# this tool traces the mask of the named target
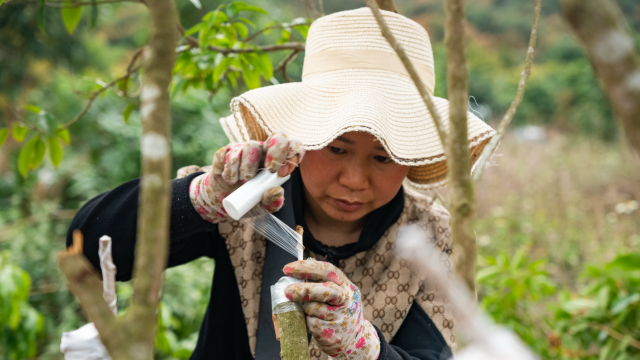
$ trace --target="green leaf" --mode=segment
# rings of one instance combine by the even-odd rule
[[[21,124],[17,123],[16,122],[13,126],[12,133],[13,138],[18,142],[22,142],[24,139],[28,131],[28,128]]]
[[[0,0],[0,6],[2,6],[2,5],[4,1],[5,0]]]
[[[233,6],[235,11],[238,12],[245,11],[249,11],[263,14],[268,15],[269,13],[265,10],[257,6],[250,5],[240,2],[235,2],[231,5]]]
[[[38,125],[41,129],[45,131],[48,136],[54,136],[56,131],[58,127],[58,123],[53,117],[52,115],[44,111],[40,111],[38,118]]]
[[[74,7],[62,7],[61,11],[64,24],[69,34],[73,33],[80,20],[82,12],[82,6]],[[62,4],[67,6],[74,5],[74,1],[70,0],[62,0]]]
[[[251,69],[248,65],[243,62],[242,69],[242,77],[245,83],[249,89],[252,89],[259,88],[261,84],[260,81],[260,76],[258,71],[255,71],[258,69]]]
[[[202,9],[202,6],[199,0],[190,0],[193,5],[198,9]]]
[[[236,29],[239,36],[243,38],[246,38],[248,35],[248,31],[247,27],[243,23],[237,22],[232,25],[236,28]]]
[[[70,135],[68,130],[63,128],[56,130],[56,136],[62,140],[65,144],[69,144],[70,142]]]
[[[273,66],[268,55],[265,53],[258,55],[258,59],[261,66],[261,71],[264,77],[267,81],[271,79],[273,76]]]
[[[34,105],[25,105],[24,107],[25,109],[30,111],[36,114],[39,114],[42,110],[38,107]]]
[[[635,293],[635,294],[622,298],[616,301],[613,305],[611,309],[612,314],[616,315],[622,312],[632,304],[637,302],[640,301],[640,293]]]
[[[233,59],[229,57],[225,57],[220,63],[220,64],[215,67],[213,73],[213,79],[215,84],[217,84],[221,76],[229,67]]]
[[[202,23],[198,23],[189,29],[185,32],[185,36],[188,36],[193,34],[201,30],[205,25],[205,24],[201,22]]]
[[[562,309],[570,313],[575,314],[581,310],[588,309],[592,309],[598,306],[597,301],[590,299],[574,299],[566,302],[562,305]]]
[[[124,109],[123,114],[124,122],[128,124],[130,115],[132,111],[135,107],[135,104],[130,104]]]
[[[306,39],[308,35],[308,33],[310,26],[308,25],[298,25],[293,27],[296,29],[301,35],[304,39]]]
[[[49,151],[51,160],[54,166],[57,167],[60,163],[62,159],[63,154],[63,150],[61,145],[57,138],[53,137],[52,137],[48,139],[49,145]]]
[[[502,272],[501,268],[497,266],[490,266],[482,269],[478,271],[476,277],[476,281],[479,283],[490,279],[496,276]]]
[[[623,255],[619,255],[615,260],[605,266],[610,269],[613,268],[619,268],[623,270],[630,271],[640,270],[640,252],[636,253],[632,253]]]
[[[90,23],[90,29],[94,29],[96,27],[98,16],[98,7],[97,5],[93,5],[91,6]],[[94,3],[96,2],[91,2]]]
[[[11,304],[11,307],[8,324],[11,329],[15,331],[17,328],[20,322],[20,303],[16,301]]]
[[[44,158],[46,147],[44,143],[40,138],[39,136],[34,138],[35,140],[33,154],[29,162],[29,169],[33,169],[39,166],[43,160]]]
[[[35,144],[35,140],[39,139],[36,137],[30,141],[26,143],[19,153],[18,162],[18,169],[21,175],[25,178],[28,176],[29,164],[33,156]]]
[[[252,27],[254,29],[256,28],[255,24],[249,19],[241,17],[240,17],[236,20],[241,21]]]
[[[9,129],[7,128],[2,128],[4,129],[0,129],[0,147],[5,142],[8,137],[9,133]]]

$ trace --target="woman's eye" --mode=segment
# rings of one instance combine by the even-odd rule
[[[392,161],[390,157],[381,156],[377,155],[379,156],[374,156],[374,159],[380,163],[388,163]]]
[[[329,149],[332,153],[337,154],[343,154],[347,152],[345,151],[347,150],[336,147],[330,146],[329,145]]]

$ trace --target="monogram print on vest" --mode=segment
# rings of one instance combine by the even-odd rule
[[[218,223],[219,232],[225,240],[230,256],[238,284],[245,320],[248,330],[250,349],[255,358],[255,348],[258,320],[259,304],[261,289],[262,273],[266,244],[264,238],[239,222],[230,221],[222,221]]]
[[[372,248],[348,258],[340,260],[338,266],[353,283],[361,290],[363,309],[365,318],[378,328],[388,343],[401,327],[414,301],[424,310],[442,334],[449,346],[455,347],[455,337],[453,333],[455,318],[450,305],[442,290],[427,279],[421,279],[411,264],[395,255],[397,234],[401,227],[408,224],[416,224],[428,233],[433,234],[431,241],[439,251],[439,263],[451,277],[450,256],[452,252],[451,235],[449,225],[449,213],[443,207],[433,203],[429,198],[405,187],[405,207],[397,222],[389,228]],[[265,250],[265,239],[236,221],[219,222],[219,231],[225,239],[238,282],[249,338],[251,351],[255,358],[255,347],[261,284]],[[328,359],[312,339],[309,349],[310,359]],[[305,250],[304,258],[311,257],[320,261],[325,261],[325,257]]]

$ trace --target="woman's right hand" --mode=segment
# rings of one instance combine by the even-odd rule
[[[278,172],[278,176],[287,176],[293,171],[304,155],[304,148],[301,142],[297,140],[289,140],[286,134],[282,131],[275,131],[265,142],[251,141],[241,144],[230,144],[220,149],[215,153],[212,166],[210,171],[193,179],[191,183],[189,192],[192,203],[197,212],[206,220],[215,223],[228,216],[223,206],[222,201],[245,182],[254,177],[260,169],[264,168],[272,172]],[[262,205],[270,212],[278,211],[282,207],[284,199],[284,191],[282,187],[277,186],[269,189],[263,194]]]

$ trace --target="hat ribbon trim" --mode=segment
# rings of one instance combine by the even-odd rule
[[[302,78],[314,74],[346,69],[370,69],[383,70],[393,72],[407,76],[409,75],[401,60],[395,53],[377,50],[349,49],[342,49],[338,50],[328,50],[306,55],[304,61]],[[435,73],[432,67],[413,60],[413,65],[419,75],[421,80],[426,86],[433,96],[435,85]]]

